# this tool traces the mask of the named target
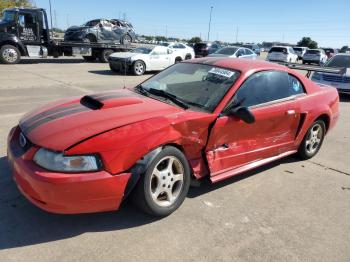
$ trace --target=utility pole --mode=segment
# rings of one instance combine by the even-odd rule
[[[236,43],[238,43],[238,36],[239,28],[237,25],[236,32]]]
[[[167,25],[165,27],[165,37],[168,38]]]
[[[54,27],[57,28],[57,17],[56,10],[54,10]]]
[[[210,36],[211,24],[212,14],[213,6],[211,6],[210,9],[209,25],[208,32],[207,41],[209,41]]]
[[[66,20],[67,28],[71,27],[70,26],[69,19],[69,14],[66,15]]]
[[[51,0],[49,0],[49,4],[50,14],[51,30],[51,36],[53,39],[54,34],[53,36],[53,29],[52,31],[53,26],[52,17],[52,9]]]

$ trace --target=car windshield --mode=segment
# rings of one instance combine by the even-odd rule
[[[287,49],[282,47],[272,47],[269,52],[270,53],[274,52],[283,53],[287,53]]]
[[[229,55],[233,55],[238,49],[239,48],[231,47],[225,47],[227,48],[222,48],[215,52],[215,53],[220,54]]]
[[[199,49],[202,48],[206,48],[207,46],[207,44],[205,43],[196,43],[194,46],[194,47]]]
[[[0,19],[0,21],[5,22],[11,22],[15,21],[15,14],[17,13],[9,11],[5,11],[3,14],[3,15]]]
[[[327,53],[334,53],[335,52],[334,49],[329,48],[326,48],[323,50]]]
[[[320,54],[320,51],[318,50],[310,50],[306,51],[306,54]]]
[[[298,47],[294,47],[293,50],[298,52],[302,52],[303,50],[303,49]]]
[[[149,48],[137,48],[133,50],[130,52],[135,53],[148,54],[153,50]]]
[[[162,92],[174,97],[181,101],[189,106],[195,107],[207,111],[212,112],[223,98],[239,76],[239,72],[229,69],[224,69],[210,65],[186,63],[178,63],[156,75],[142,84],[142,88],[151,93]]]
[[[165,46],[165,47],[169,46],[169,43],[160,43],[161,46]]]
[[[324,65],[327,67],[343,67],[350,68],[350,55],[336,55],[338,56],[334,56],[329,62]]]

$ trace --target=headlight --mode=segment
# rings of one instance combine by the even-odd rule
[[[93,155],[73,156],[65,156],[61,153],[54,152],[43,148],[40,148],[36,153],[33,160],[40,166],[44,168],[52,171],[67,172],[78,172],[95,171],[99,171],[99,165],[100,161],[97,157]]]

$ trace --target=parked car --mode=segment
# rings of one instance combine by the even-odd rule
[[[191,47],[183,43],[181,43],[163,42],[161,45],[166,47],[177,52],[177,54],[179,54],[181,58],[181,61],[190,59],[195,58],[195,56],[194,49]]]
[[[323,48],[323,50],[324,50],[326,54],[328,59],[332,58],[337,52],[336,49],[330,48]]]
[[[297,62],[298,58],[298,57],[297,53],[296,55],[292,47],[288,46],[275,46],[271,48],[268,53],[267,58],[268,61],[274,61],[289,62],[293,63]]]
[[[216,51],[223,47],[223,45],[217,43],[213,43],[209,48],[208,53],[209,54],[215,53]]]
[[[195,56],[196,58],[200,57],[204,57],[208,55],[209,53],[209,49],[211,48],[212,44],[213,43],[207,42],[202,42],[200,43],[195,43],[193,47],[195,54]],[[214,53],[216,51],[215,49]]]
[[[157,46],[153,47],[143,47],[137,48],[129,52],[120,52],[114,53],[109,56],[109,61],[110,69],[115,72],[128,72],[130,71],[134,74],[139,76],[144,74],[147,71],[159,71],[164,69],[176,62],[181,60],[181,57],[171,50],[166,47],[162,46]]]
[[[293,47],[294,52],[298,55],[298,60],[302,60],[304,55],[309,48],[307,47],[301,47],[295,46],[297,47]]]
[[[251,50],[256,54],[259,56],[260,56],[260,54],[262,51],[260,47],[258,46],[260,45],[254,44],[246,44],[242,45],[242,46],[247,48]]]
[[[339,97],[335,88],[319,86],[294,70],[277,64],[256,60],[220,58],[204,58],[177,63],[135,87],[104,93],[64,99],[47,105],[26,114],[10,132],[8,138],[8,159],[13,171],[14,179],[23,195],[36,206],[50,212],[68,214],[111,211],[118,209],[122,201],[129,197],[143,210],[155,216],[166,216],[178,209],[186,197],[191,181],[208,177],[214,183],[296,153],[301,159],[309,159],[316,155],[321,147],[325,137],[336,123],[339,113]]]
[[[341,93],[346,93],[350,94],[350,54],[337,54],[331,58],[324,66],[327,67],[334,68],[347,68],[348,73],[343,76],[335,75],[337,74],[315,72],[312,76],[311,78],[314,82],[318,83],[332,86],[336,88]]]
[[[133,26],[128,22],[116,19],[110,19],[112,20],[104,19],[95,19],[88,22],[81,26],[74,26],[67,29],[64,36],[65,41],[91,42],[114,42],[124,44],[129,44],[136,39],[136,35]]]
[[[224,47],[218,50],[214,53],[213,54],[209,54],[208,57],[231,57],[236,58],[240,57],[241,58],[256,59],[257,55],[251,50],[247,48],[240,47],[234,46],[230,46],[228,47]]]
[[[323,49],[310,49],[308,50],[307,50],[303,57],[303,64],[314,64],[321,65],[325,64],[328,58]]]

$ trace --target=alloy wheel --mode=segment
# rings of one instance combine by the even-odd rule
[[[5,50],[4,48],[2,55],[3,59],[4,59],[9,63],[13,63],[18,59],[18,55],[16,51],[17,50],[15,50],[11,48],[6,48]]]
[[[320,124],[315,124],[310,131],[306,140],[306,142],[305,144],[307,153],[311,155],[315,153],[317,151],[321,144],[323,137],[323,129]]]
[[[163,158],[156,164],[151,176],[150,190],[152,199],[158,206],[165,207],[172,206],[178,198],[181,192],[182,188],[184,184],[184,168],[180,160],[174,156],[168,156]]]

